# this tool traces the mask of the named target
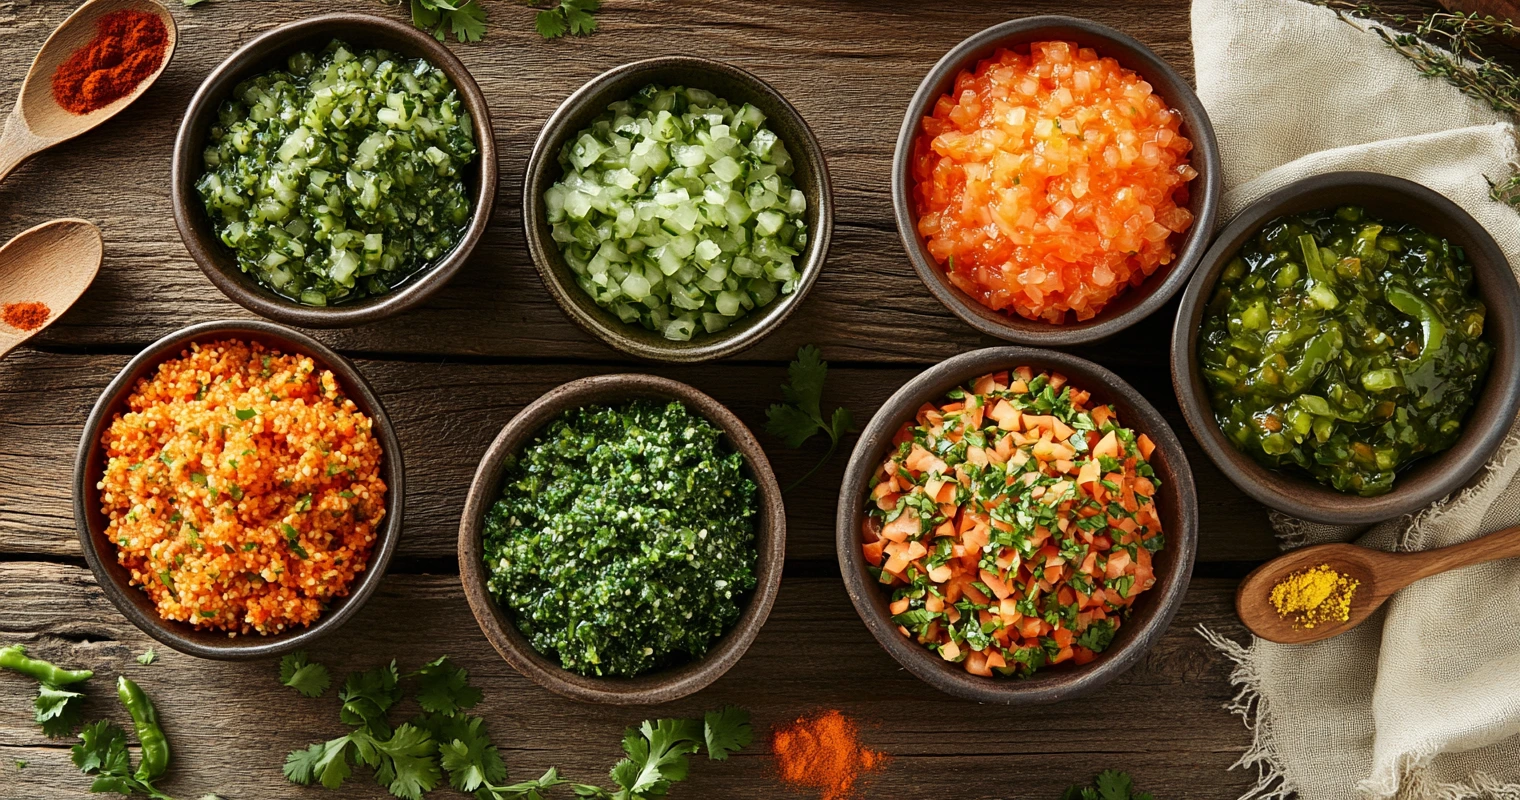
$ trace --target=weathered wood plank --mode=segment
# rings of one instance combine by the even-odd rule
[[[607,4],[597,37],[548,43],[536,37],[527,8],[488,0],[492,25],[484,43],[454,46],[490,99],[502,160],[496,216],[474,259],[437,298],[404,317],[322,337],[347,349],[391,353],[445,352],[550,358],[621,358],[570,324],[543,289],[522,242],[520,210],[521,176],[537,130],[559,102],[588,78],[638,56],[680,51],[725,59],[753,70],[779,88],[809,120],[827,153],[836,186],[838,228],[827,269],[790,323],[743,357],[782,360],[805,342],[829,342],[839,359],[930,362],[985,342],[931,298],[903,256],[891,214],[888,170],[903,108],[927,69],[962,37],[991,24],[1026,14],[1071,11],[1060,2],[927,5],[907,0],[890,2],[770,3],[751,0],[718,4],[686,0],[632,0]],[[108,252],[100,277],[72,312],[41,337],[45,343],[81,345],[142,344],[188,322],[247,315],[210,285],[185,252],[171,220],[168,185],[170,153],[179,118],[202,78],[239,44],[277,24],[334,9],[329,3],[304,0],[278,3],[211,2],[192,10],[175,7],[183,39],[173,62],[157,84],[132,110],[88,136],[61,146],[22,167],[0,186],[0,238],[55,216],[83,216],[102,225]],[[1082,14],[1126,30],[1151,45],[1185,72],[1191,72],[1186,3],[1134,5],[1112,1],[1083,4]],[[37,47],[74,4],[51,0],[0,6],[0,98],[14,96]],[[371,0],[357,6],[373,13],[401,17],[405,9]]]
[[[454,554],[459,513],[479,459],[498,431],[520,408],[561,383],[590,374],[617,371],[613,365],[574,366],[362,360],[358,364],[379,391],[401,438],[407,474],[406,528],[401,557],[446,557]],[[0,553],[77,556],[70,494],[72,462],[86,415],[100,392],[124,364],[128,356],[56,354],[22,350],[9,357],[0,373]],[[1141,364],[1117,363],[1112,365],[1162,409],[1187,445],[1203,508],[1208,508],[1200,558],[1211,561],[1255,561],[1275,553],[1264,510],[1228,483],[1196,446],[1181,419],[1166,375]],[[819,442],[795,452],[763,432],[766,405],[777,401],[786,370],[781,366],[723,365],[682,368],[656,368],[649,371],[692,383],[730,406],[761,438],[784,485],[802,475],[823,452]],[[845,447],[828,467],[790,497],[788,556],[794,559],[833,559],[834,506],[848,451]],[[917,373],[917,368],[835,368],[829,382],[828,404],[847,403],[862,425],[891,393]]]
[[[489,647],[470,614],[453,576],[391,576],[357,620],[311,652],[338,676],[397,657],[405,669],[447,652],[468,669],[487,697],[479,708],[514,775],[525,778],[555,764],[575,779],[597,780],[618,756],[618,731],[651,715],[692,715],[731,702],[750,709],[762,743],[771,727],[817,707],[837,707],[861,721],[866,745],[890,754],[890,764],[870,781],[863,796],[901,798],[1056,798],[1067,781],[1109,767],[1126,769],[1159,797],[1215,800],[1241,795],[1251,776],[1226,770],[1246,743],[1247,733],[1221,706],[1230,696],[1227,662],[1191,630],[1200,623],[1238,636],[1232,609],[1233,581],[1196,581],[1172,630],[1136,668],[1094,696],[1054,706],[1019,710],[959,701],[940,695],[901,669],[867,634],[836,578],[786,579],[772,618],[747,655],[727,676],[694,697],[659,708],[601,709],[560,699],[515,674]],[[230,800],[340,796],[286,784],[278,769],[286,751],[343,733],[333,696],[307,701],[277,684],[275,659],[241,665],[201,661],[169,651],[148,668],[133,661],[151,642],[113,610],[82,568],[17,561],[0,565],[0,641],[26,643],[36,655],[94,669],[87,720],[104,715],[126,722],[108,687],[115,674],[128,673],[153,695],[176,753],[167,791],[185,799],[213,791]],[[29,684],[13,674],[0,674],[0,796],[41,800],[80,797],[85,785],[61,744],[44,740],[30,720]],[[672,798],[784,798],[765,744],[759,743],[726,763],[694,762],[691,779],[673,789]],[[367,777],[349,781],[342,797],[384,798]],[[399,721],[415,711],[409,702],[395,717]],[[13,771],[16,758],[28,761],[25,771]]]

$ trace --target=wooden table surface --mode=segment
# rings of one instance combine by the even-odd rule
[[[610,0],[592,38],[544,42],[533,32],[531,12],[513,3],[485,0],[491,23],[484,43],[451,46],[476,76],[490,101],[503,163],[495,219],[470,264],[432,300],[412,313],[364,327],[316,334],[355,360],[383,397],[401,437],[408,477],[404,539],[385,583],[357,620],[311,652],[338,675],[397,656],[405,666],[450,653],[486,692],[483,712],[515,778],[533,777],[552,764],[574,779],[599,780],[618,756],[621,729],[653,715],[692,715],[727,702],[750,708],[759,732],[811,709],[836,706],[860,719],[866,744],[892,756],[862,793],[869,798],[1048,798],[1102,768],[1122,768],[1162,799],[1238,797],[1255,776],[1228,768],[1247,744],[1247,731],[1222,706],[1231,696],[1228,663],[1193,631],[1200,624],[1239,637],[1230,599],[1240,576],[1276,551],[1264,510],[1227,483],[1192,442],[1171,391],[1166,346],[1175,304],[1105,347],[1074,350],[1113,368],[1161,408],[1188,448],[1202,510],[1201,545],[1191,590],[1167,637],[1137,667],[1095,696],[1051,707],[1012,710],[942,697],[901,669],[870,637],[846,598],[833,553],[832,525],[844,454],[789,499],[786,577],[773,615],[748,655],[727,676],[693,698],[658,708],[601,709],[560,699],[518,676],[492,651],[470,615],[458,584],[455,539],[466,487],[488,442],[521,406],[564,381],[595,373],[642,370],[687,381],[725,402],[758,433],[798,346],[816,342],[833,365],[826,402],[847,404],[863,422],[895,388],[938,359],[998,342],[980,336],[933,301],[902,253],[891,215],[887,172],[903,107],[929,66],[964,36],[1011,17],[1070,10],[1066,2],[924,4],[914,0]],[[61,321],[0,364],[0,643],[24,642],[35,654],[105,673],[91,685],[90,716],[123,717],[106,685],[112,674],[129,673],[156,698],[176,755],[167,791],[182,799],[213,791],[230,800],[341,796],[288,784],[279,769],[288,750],[342,733],[333,696],[308,701],[277,685],[275,661],[231,664],[197,660],[159,647],[159,663],[143,668],[132,659],[151,643],[106,601],[83,563],[73,528],[68,479],[83,420],[102,389],[134,352],[188,323],[249,315],[220,294],[189,259],[173,226],[169,198],[170,145],[190,95],[211,69],[240,44],[277,24],[340,8],[331,2],[214,0],[191,10],[171,2],[182,36],[173,64],[137,106],[97,130],[35,158],[0,185],[0,240],[51,217],[84,216],[103,229],[107,255],[96,283]],[[524,247],[519,201],[525,161],[538,128],[560,101],[588,78],[632,58],[674,51],[724,59],[756,72],[786,95],[810,122],[830,162],[838,208],[834,242],[825,271],[793,319],[759,345],[732,359],[689,368],[629,362],[571,325],[541,285]],[[69,764],[67,742],[46,741],[30,720],[30,682],[0,674],[0,798],[35,800],[84,797],[87,781]],[[1135,35],[1190,76],[1188,2],[1085,2],[1080,13]],[[34,52],[75,5],[57,0],[0,0],[0,97],[15,97]],[[766,747],[757,744],[725,764],[698,763],[673,798],[773,798],[793,796],[776,783]],[[760,433],[783,483],[801,474],[822,452],[815,442],[799,453]],[[374,0],[356,0],[340,6],[404,19],[404,9]],[[341,797],[386,797],[367,776],[349,780]]]

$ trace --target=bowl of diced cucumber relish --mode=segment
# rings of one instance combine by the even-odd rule
[[[304,327],[346,327],[375,321],[420,303],[450,279],[468,257],[489,223],[497,181],[495,147],[485,97],[461,62],[430,35],[400,23],[364,14],[322,15],[285,25],[254,38],[215,69],[193,97],[178,132],[172,164],[176,224],[192,258],[227,297],[264,317]]]
[[[753,344],[776,327],[797,307],[823,267],[832,229],[832,201],[829,176],[820,146],[800,114],[774,89],[753,74],[724,63],[693,57],[670,56],[634,62],[601,74],[566,99],[546,123],[530,157],[523,198],[527,242],[540,275],[563,310],[580,326],[617,350],[652,360],[693,362],[728,356]]]
[[[1366,172],[1334,172],[1311,177],[1275,190],[1242,210],[1216,238],[1181,301],[1171,347],[1175,388],[1184,416],[1202,448],[1225,475],[1249,496],[1292,517],[1328,524],[1369,524],[1411,513],[1455,491],[1472,479],[1502,442],[1520,408],[1520,289],[1496,241],[1469,214],[1435,191],[1402,178]]]

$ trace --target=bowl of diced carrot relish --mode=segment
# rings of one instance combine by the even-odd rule
[[[1018,343],[1063,346],[1107,338],[1154,312],[1182,288],[1204,253],[1214,226],[1221,189],[1218,149],[1207,114],[1186,80],[1145,45],[1107,26],[1069,17],[1043,15],[992,26],[962,42],[935,65],[912,98],[900,132],[893,167],[893,196],[898,228],[912,263],[932,294],[958,316],[984,333]]]
[[[1119,377],[1094,363],[1053,351],[1001,346],[956,356],[916,377],[890,398],[866,427],[852,456],[841,491],[835,539],[842,573],[858,613],[886,651],[922,680],[949,694],[985,702],[1012,704],[1052,702],[1091,692],[1131,667],[1164,633],[1185,595],[1196,548],[1196,498],[1190,470],[1179,442],[1157,411]]]

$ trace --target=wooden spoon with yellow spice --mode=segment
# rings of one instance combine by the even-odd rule
[[[1236,612],[1247,628],[1257,636],[1278,643],[1301,644],[1319,641],[1344,633],[1364,621],[1393,594],[1416,581],[1449,570],[1506,558],[1520,557],[1520,526],[1515,526],[1464,543],[1425,552],[1391,553],[1348,544],[1318,545],[1295,550],[1262,565],[1247,576],[1237,590]]]

